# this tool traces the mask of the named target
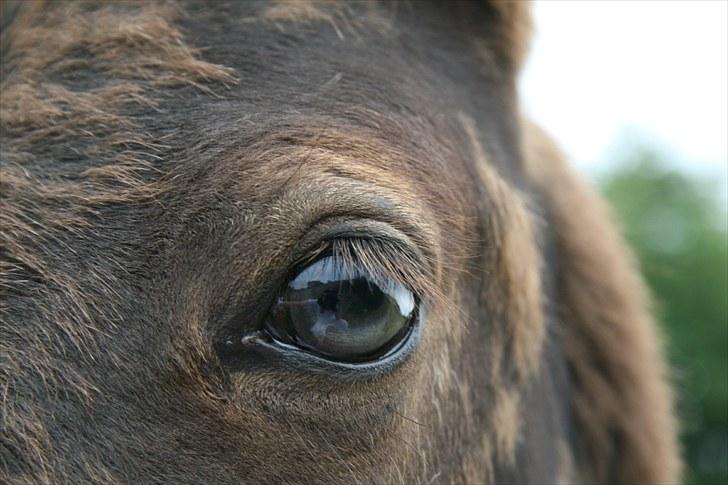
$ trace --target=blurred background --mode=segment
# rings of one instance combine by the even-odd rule
[[[525,111],[557,139],[578,171],[590,179],[611,203],[626,239],[632,245],[651,290],[670,356],[682,427],[681,439],[686,463],[685,484],[728,484],[728,1],[595,1],[581,2],[545,0],[534,4],[536,32],[530,59],[520,81]]]

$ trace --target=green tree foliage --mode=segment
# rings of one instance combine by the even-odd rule
[[[718,201],[716,181],[702,181],[667,168],[663,157],[653,151],[641,148],[632,159],[627,160],[602,180],[602,190],[614,208],[626,238],[631,243],[653,295],[656,311],[667,340],[675,385],[678,391],[678,410],[681,419],[683,452],[686,462],[686,484],[728,484],[728,234],[725,201]]]

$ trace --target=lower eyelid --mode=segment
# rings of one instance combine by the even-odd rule
[[[370,362],[354,363],[340,362],[329,360],[308,352],[302,352],[294,346],[274,342],[261,331],[248,337],[243,343],[243,358],[233,360],[229,365],[233,372],[240,370],[266,369],[279,371],[283,369],[287,372],[319,375],[335,381],[347,382],[387,375],[408,361],[415,352],[421,339],[424,313],[417,311],[415,323],[411,328],[410,333],[403,341],[403,345],[393,353],[385,356],[379,360]]]

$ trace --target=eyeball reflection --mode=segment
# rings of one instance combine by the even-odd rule
[[[267,327],[273,338],[334,360],[354,362],[373,360],[387,353],[407,336],[416,310],[416,300],[411,291],[393,279],[375,282],[371,276],[358,268],[343,264],[332,255],[318,260],[307,267],[289,282],[286,289],[274,306]]]

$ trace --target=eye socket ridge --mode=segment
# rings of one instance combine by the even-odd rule
[[[350,239],[336,239],[324,244],[308,258],[298,266],[298,270],[288,281],[266,319],[265,331],[275,340],[287,348],[297,349],[336,362],[372,362],[395,353],[409,337],[416,322],[420,298],[403,279],[409,276],[406,271],[406,257],[403,264],[402,251],[383,240],[354,238]]]

